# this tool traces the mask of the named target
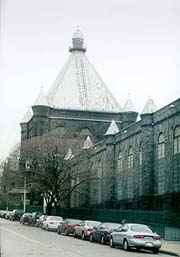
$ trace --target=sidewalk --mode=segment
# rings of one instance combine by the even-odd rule
[[[162,247],[160,248],[160,252],[175,256],[179,256],[180,257],[180,241],[171,241],[161,240],[162,242]]]

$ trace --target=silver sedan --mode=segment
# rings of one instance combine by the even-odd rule
[[[141,224],[137,224],[127,223],[121,226],[115,231],[111,234],[110,241],[110,246],[113,247],[117,245],[123,246],[123,249],[127,251],[128,250],[132,247],[132,248],[136,248],[139,251],[141,248],[150,250],[154,253],[158,253],[161,246],[160,236],[150,227],[146,225]]]

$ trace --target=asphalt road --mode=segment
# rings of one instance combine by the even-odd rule
[[[106,245],[105,246],[87,241],[84,241],[80,239],[76,239],[70,236],[66,236],[60,235],[54,232],[48,232],[36,227],[31,227],[26,225],[22,225],[17,222],[13,222],[0,219],[0,231],[1,253],[1,257],[151,257],[155,257],[156,255],[144,251],[139,253],[135,251],[126,252],[121,249],[113,249]],[[156,256],[166,257],[166,255],[160,253]]]

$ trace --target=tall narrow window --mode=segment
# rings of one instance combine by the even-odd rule
[[[139,146],[139,164],[141,167],[142,163],[142,141]]]
[[[174,131],[174,154],[180,153],[180,126],[177,126]]]
[[[161,159],[165,157],[165,146],[164,137],[163,133],[160,133],[158,139],[158,159]]]
[[[122,153],[120,150],[118,158],[118,173],[119,175],[122,171],[122,162],[123,164],[122,159]]]
[[[133,168],[133,152],[132,147],[129,147],[128,156],[128,168]]]
[[[98,199],[97,198],[99,204],[100,202],[101,204],[102,196],[102,168],[101,161],[99,161],[98,166],[98,171],[97,175],[98,179],[98,197],[97,195]]]

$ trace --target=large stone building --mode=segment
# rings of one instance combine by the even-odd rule
[[[94,180],[90,180],[79,189],[81,193],[75,193],[71,196],[70,207],[87,206],[111,207],[121,209],[159,209],[180,210],[180,99],[170,104],[159,110],[158,111],[152,99],[149,98],[140,116],[142,118],[137,122],[137,113],[129,97],[123,109],[120,106],[85,55],[86,50],[82,33],[78,28],[73,35],[72,44],[70,48],[70,57],[59,74],[55,82],[46,95],[41,91],[33,106],[26,114],[21,124],[21,134],[22,142],[33,137],[43,135],[54,130],[58,131],[59,135],[69,139],[78,138],[84,141],[75,158],[73,158],[77,149],[69,149],[67,158],[71,159],[73,172],[87,170],[89,178],[93,176]],[[74,184],[78,181],[72,181]]]

